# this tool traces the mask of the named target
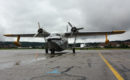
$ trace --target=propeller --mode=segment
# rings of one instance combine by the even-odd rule
[[[80,30],[85,29],[81,27],[82,28],[78,28],[74,26],[69,22],[68,23],[71,28],[71,33],[76,33]]]
[[[37,34],[34,35],[34,37],[37,37],[39,34],[43,33],[43,29],[41,27],[39,21],[38,24],[38,29]]]
[[[76,45],[75,46],[76,43],[77,35],[80,29],[81,30],[85,28],[80,27],[82,28],[78,28],[74,26],[69,22],[68,23],[71,28],[71,36],[75,35],[74,36],[74,40],[73,47],[73,53],[75,53],[75,49]]]

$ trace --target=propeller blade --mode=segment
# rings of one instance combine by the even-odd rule
[[[40,25],[39,21],[38,23],[38,27],[41,28]]]
[[[37,37],[37,35],[40,35],[38,33],[36,34],[32,37]]]
[[[83,29],[85,28],[76,28],[79,30]]]
[[[73,27],[71,23],[69,21],[68,23],[70,27]]]
[[[72,37],[73,36],[73,32],[72,31],[70,36]]]
[[[66,26],[66,32],[68,32],[68,26]]]

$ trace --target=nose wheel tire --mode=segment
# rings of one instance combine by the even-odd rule
[[[75,54],[75,48],[72,49],[74,54]]]

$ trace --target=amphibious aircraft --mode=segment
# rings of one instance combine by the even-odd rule
[[[46,42],[45,47],[45,51],[47,54],[50,49],[52,55],[53,53],[54,55],[55,51],[62,51],[68,48],[68,38],[74,38],[74,41],[72,49],[73,53],[75,53],[75,46],[77,38],[78,37],[85,37],[90,36],[101,35],[105,35],[106,39],[105,42],[106,44],[109,43],[108,37],[106,36],[116,34],[121,34],[125,32],[126,31],[120,30],[116,30],[108,32],[80,32],[78,31],[84,29],[83,27],[79,28],[78,28],[70,23],[69,21],[68,24],[71,28],[70,32],[68,32],[68,28],[67,27],[67,32],[65,33],[59,34],[61,33],[54,33],[52,34],[48,32],[42,28],[41,29],[40,25],[38,21],[38,26],[39,28],[36,34],[6,34],[3,36],[12,37],[17,37],[17,39],[14,43],[15,45],[20,46],[20,42],[18,41],[20,41],[20,37],[40,37],[45,39],[45,44]]]

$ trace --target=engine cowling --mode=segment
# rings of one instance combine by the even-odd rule
[[[41,28],[39,28],[38,31],[38,33],[43,33],[43,29]]]

